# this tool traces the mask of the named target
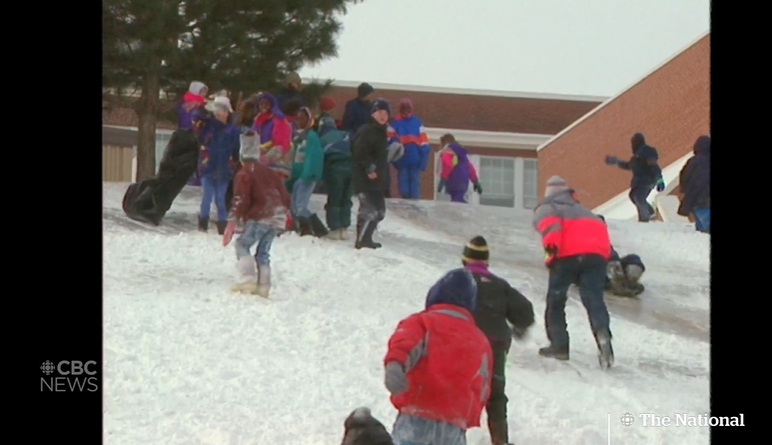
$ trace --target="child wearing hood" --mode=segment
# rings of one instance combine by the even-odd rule
[[[286,182],[287,189],[291,191],[291,209],[292,219],[296,227],[297,232],[302,236],[310,234],[319,237],[328,235],[326,228],[316,214],[312,214],[308,208],[309,202],[317,181],[321,179],[323,168],[323,153],[318,134],[313,129],[314,122],[312,112],[306,107],[302,107],[296,115],[298,131],[292,143],[291,157],[292,161],[290,178]]]
[[[694,156],[687,161],[679,174],[679,186],[683,196],[677,213],[682,216],[694,215],[696,231],[710,233],[710,152],[711,140],[710,136],[702,135],[695,142],[693,150]]]
[[[319,125],[319,134],[324,153],[323,179],[327,195],[327,201],[325,206],[327,226],[329,230],[328,238],[335,240],[349,240],[348,228],[351,224],[352,197],[353,193],[352,182],[352,158],[350,133],[336,129],[336,125],[330,116],[323,117],[323,121]]]
[[[283,112],[279,109],[277,99],[269,93],[263,93],[257,97],[258,112],[252,128],[260,135],[260,143],[261,161],[285,179],[290,177],[290,162],[288,158],[291,141],[291,128],[286,120]]]
[[[396,445],[422,444],[429,445],[466,445],[466,430],[480,426],[480,415],[490,396],[493,356],[489,341],[476,325],[472,314],[475,310],[477,289],[473,275],[467,269],[459,268],[449,272],[434,284],[427,294],[425,309],[400,321],[388,342],[388,350],[384,358],[385,386],[390,393],[393,406],[399,411],[393,429],[392,436]]]

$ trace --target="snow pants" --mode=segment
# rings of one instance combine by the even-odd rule
[[[392,435],[395,445],[466,445],[466,431],[456,426],[449,423],[421,418],[399,413],[394,424]]]
[[[358,194],[359,202],[360,203],[358,211],[357,220],[358,224],[362,224],[366,222],[379,222],[385,218],[386,210],[386,206],[384,193],[379,191],[367,191]]]
[[[226,221],[228,209],[226,203],[226,196],[230,180],[222,179],[215,179],[205,176],[201,178],[202,194],[202,200],[200,208],[200,216],[203,218],[209,218],[212,201],[214,200],[217,211],[217,221]]]
[[[587,254],[554,259],[550,266],[547,299],[545,311],[545,324],[547,336],[553,346],[557,348],[569,348],[569,340],[565,312],[565,306],[567,302],[567,292],[572,283],[578,283],[581,301],[587,312],[593,334],[609,328],[610,320],[604,297],[607,261],[601,255]]]
[[[342,163],[330,166],[326,166],[323,175],[323,180],[326,186],[327,200],[325,207],[326,213],[326,223],[330,231],[349,228],[351,224],[352,194],[352,180],[351,167],[350,163]]]
[[[421,171],[417,168],[402,168],[398,170],[398,187],[400,195],[404,199],[419,199],[420,195],[420,177]]]
[[[448,192],[449,197],[450,195],[451,202],[466,203],[468,202],[464,199],[466,192],[456,191],[453,192]]]
[[[505,392],[506,380],[505,374],[508,349],[497,344],[492,344],[493,360],[493,372],[490,397],[486,406],[486,410],[488,422],[488,426],[491,437],[502,441],[502,443],[508,443],[507,403],[508,399]]]
[[[653,207],[648,203],[647,199],[652,190],[654,189],[655,185],[648,185],[644,186],[638,186],[632,187],[629,194],[629,198],[636,208],[639,222],[648,222],[654,215],[655,211]]]

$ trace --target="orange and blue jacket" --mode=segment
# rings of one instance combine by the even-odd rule
[[[392,120],[391,126],[398,141],[404,146],[404,155],[399,159],[393,163],[396,169],[416,169],[423,171],[427,168],[429,155],[431,150],[430,144],[423,125],[420,119],[412,113],[407,114],[399,114]]]

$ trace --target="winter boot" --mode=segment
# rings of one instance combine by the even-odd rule
[[[228,222],[226,221],[217,221],[216,223],[217,231],[219,235],[224,235]]]
[[[614,354],[611,342],[611,334],[607,329],[602,329],[595,333],[595,338],[598,349],[599,362],[602,369],[607,369],[613,366],[614,362]]]
[[[492,445],[508,445],[508,426],[506,421],[503,422],[499,421],[492,421],[488,418],[488,429],[490,434],[491,440]]]
[[[344,240],[349,240],[350,237],[347,228],[342,228],[344,229],[340,229],[340,239],[346,241]]]
[[[208,230],[208,226],[209,218],[199,216],[198,221],[198,230],[202,232],[207,232]]]
[[[309,220],[309,225],[311,229],[312,235],[319,238],[327,236],[329,232],[325,225],[318,216],[317,214],[312,214]]]
[[[310,222],[308,218],[300,217],[293,217],[293,221],[295,225],[295,230],[299,236],[305,236],[313,234],[311,227]]]
[[[253,294],[257,292],[258,286],[258,277],[254,257],[249,256],[238,259],[237,266],[240,278],[238,282],[233,285],[231,289],[235,292]]]
[[[373,241],[372,237],[378,223],[374,221],[365,221],[360,226],[358,225],[357,235],[357,239],[355,244],[355,248],[358,249],[364,248],[377,249],[382,247],[382,245]]]
[[[331,230],[326,236],[328,239],[333,240],[341,240],[341,231],[339,230]]]
[[[258,274],[256,294],[264,298],[268,298],[270,292],[271,284],[271,270],[270,265],[260,265],[258,264],[257,268]]]
[[[547,347],[540,348],[538,352],[540,356],[557,359],[558,360],[565,361],[569,360],[569,349],[567,346],[562,348],[551,345]]]

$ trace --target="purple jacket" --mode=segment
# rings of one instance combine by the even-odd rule
[[[686,216],[698,208],[710,208],[710,150],[711,140],[710,136],[703,135],[696,140],[694,146],[694,151],[695,155],[689,159],[680,172],[679,179],[680,189],[683,195],[678,211],[679,215]]]
[[[456,156],[457,162],[448,176],[446,183],[445,188],[448,193],[452,193],[456,192],[465,193],[468,189],[470,178],[468,151],[456,143],[450,143],[447,147],[451,149]]]

